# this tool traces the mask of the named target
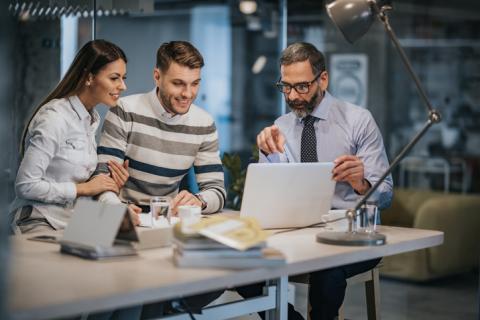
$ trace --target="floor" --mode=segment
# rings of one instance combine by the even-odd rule
[[[469,320],[480,320],[479,310],[479,280],[478,273],[473,272],[424,284],[419,284],[382,278],[380,282],[381,294],[381,320],[387,320],[448,320],[454,319]],[[364,288],[363,284],[348,286],[345,301],[345,318],[351,320],[367,319]],[[295,286],[295,293],[296,309],[305,314],[306,308],[306,286]],[[257,315],[245,316],[235,320],[249,320],[260,319]]]
[[[381,292],[381,316],[382,320],[405,320],[416,319],[427,320],[431,319],[440,320],[449,319],[476,320],[480,320],[479,309],[479,280],[478,273],[474,272],[447,278],[424,284],[418,284],[382,278],[380,282]],[[364,287],[360,284],[348,288],[345,300],[345,316],[349,319],[367,319],[366,312],[364,291]]]

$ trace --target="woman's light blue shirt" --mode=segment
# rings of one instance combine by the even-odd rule
[[[16,198],[10,207],[11,212],[26,205],[31,205],[43,215],[56,229],[64,228],[71,214],[71,207],[76,197],[76,184],[86,181],[96,168],[97,160],[95,134],[99,124],[99,115],[95,110],[90,114],[77,96],[72,96],[68,98],[55,99],[44,105],[32,120],[29,126],[25,141],[25,152],[18,171],[15,184]]]

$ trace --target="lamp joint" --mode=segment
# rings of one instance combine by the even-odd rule
[[[439,111],[435,109],[432,109],[429,113],[429,120],[433,123],[437,123],[441,122],[442,117]]]
[[[354,232],[354,226],[356,218],[356,213],[354,209],[348,209],[345,214],[348,221],[348,226],[349,232]]]

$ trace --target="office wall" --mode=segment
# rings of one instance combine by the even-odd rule
[[[12,68],[11,86],[12,95],[10,95],[8,115],[9,123],[12,127],[9,133],[13,135],[9,142],[12,152],[12,161],[9,168],[11,176],[14,180],[19,158],[18,150],[22,132],[29,117],[38,104],[43,100],[59,81],[60,75],[60,43],[59,39],[60,33],[60,21],[56,19],[52,20],[42,19],[31,19],[23,21],[17,18],[14,24],[16,30],[14,39],[10,44],[10,48],[14,53],[9,62],[8,68]],[[2,91],[8,91],[2,88]]]

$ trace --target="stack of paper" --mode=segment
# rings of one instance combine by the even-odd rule
[[[182,267],[192,267],[225,268],[238,269],[260,267],[271,267],[285,264],[285,258],[282,253],[275,249],[266,247],[266,240],[268,233],[259,228],[257,223],[250,218],[230,218],[217,216],[204,219],[197,224],[189,227],[196,232],[190,233],[186,233],[182,232],[181,224],[177,224],[174,228],[174,261],[177,266]]]

